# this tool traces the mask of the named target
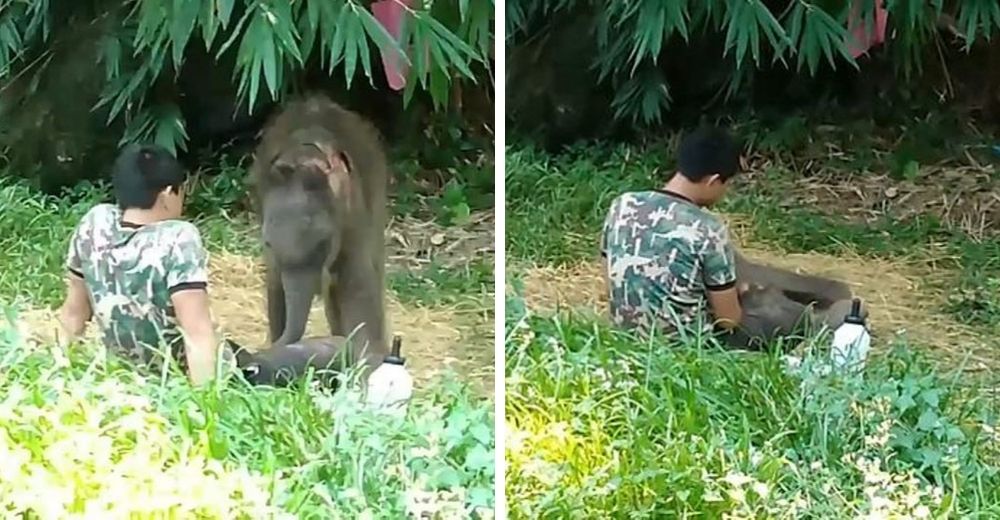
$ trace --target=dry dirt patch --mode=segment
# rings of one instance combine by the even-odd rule
[[[838,278],[849,283],[856,294],[869,303],[871,315],[870,320],[876,344],[885,345],[888,338],[897,334],[905,336],[916,344],[931,347],[935,358],[950,364],[958,364],[969,354],[970,369],[983,369],[994,365],[995,346],[968,327],[951,320],[938,310],[945,297],[935,286],[944,274],[882,260],[806,253],[790,254],[743,246],[744,253],[752,259],[787,269]],[[606,316],[607,297],[599,263],[595,261],[560,267],[536,267],[525,269],[522,275],[526,304],[531,308],[549,311],[570,308],[582,308]]]

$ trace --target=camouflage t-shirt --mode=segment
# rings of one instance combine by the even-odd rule
[[[90,209],[73,233],[65,267],[85,281],[96,320],[106,348],[140,363],[160,366],[162,347],[167,346],[182,368],[186,368],[182,337],[170,297],[177,290],[208,287],[207,256],[198,229],[188,221],[168,220],[142,226],[123,221],[123,211],[113,204],[101,204]]]
[[[601,240],[602,255],[607,259],[607,271],[610,287],[610,312],[612,319],[618,326],[646,331],[653,329],[669,334],[682,327],[692,331],[699,323],[705,331],[712,331],[713,320],[707,301],[707,290],[723,290],[733,286],[736,280],[734,251],[724,224],[713,214],[682,196],[664,191],[627,192],[614,200],[604,222]]]

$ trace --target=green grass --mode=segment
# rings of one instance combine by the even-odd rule
[[[1000,450],[995,432],[997,407],[951,377],[936,372],[903,346],[869,365],[863,379],[833,376],[799,379],[786,373],[777,356],[734,353],[700,343],[682,345],[644,342],[597,322],[567,314],[545,317],[522,315],[524,303],[509,295],[506,350],[507,496],[511,518],[722,517],[726,512],[741,518],[852,518],[875,512],[876,496],[893,501],[896,518],[911,517],[921,504],[937,517],[992,518],[1000,514]],[[937,500],[929,489],[941,488]]]
[[[113,358],[105,360],[94,345],[82,345],[63,356],[58,349],[30,348],[16,331],[17,314],[9,307],[0,328],[0,445],[7,467],[0,482],[0,509],[16,516],[24,512],[64,518],[111,500],[103,516],[125,516],[129,513],[209,518],[277,517],[281,511],[295,518],[400,518],[424,510],[475,518],[493,508],[494,423],[490,404],[474,396],[467,386],[450,380],[422,390],[411,402],[407,417],[395,419],[362,409],[345,392],[325,393],[307,385],[286,389],[252,388],[237,380],[195,390],[181,377],[143,376]]]

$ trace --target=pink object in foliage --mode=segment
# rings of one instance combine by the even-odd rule
[[[401,34],[403,19],[407,7],[411,4],[413,0],[381,0],[371,4],[372,13],[378,22],[398,41]],[[407,64],[397,55],[390,51],[382,50],[381,55],[383,66],[390,88],[397,91],[403,89],[406,83]]]
[[[851,36],[848,45],[848,49],[854,59],[865,53],[872,47],[885,41],[885,37],[887,22],[887,13],[882,0],[875,0],[874,27],[866,24],[859,13],[860,5],[864,0],[854,0],[848,22],[848,30]]]

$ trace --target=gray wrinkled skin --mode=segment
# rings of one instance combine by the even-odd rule
[[[273,347],[256,352],[240,349],[236,353],[237,363],[246,380],[255,385],[286,386],[305,375],[312,368],[322,382],[328,386],[335,386],[335,375],[351,366],[355,360],[348,348],[348,343],[345,337],[315,337],[305,339],[286,345]]]

